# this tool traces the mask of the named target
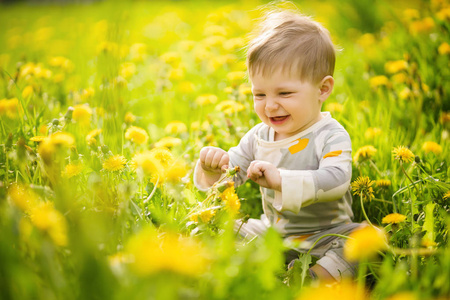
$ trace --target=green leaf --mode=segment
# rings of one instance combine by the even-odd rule
[[[433,212],[436,204],[434,203],[428,203],[425,207],[425,220],[423,225],[422,230],[426,232],[424,238],[429,241],[431,242],[435,242],[435,233],[434,228],[435,220]]]

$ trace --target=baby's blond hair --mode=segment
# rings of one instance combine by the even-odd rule
[[[274,72],[280,67],[283,72],[288,72],[294,76],[298,76],[301,81],[306,80],[314,83],[318,83],[327,75],[333,75],[335,64],[335,48],[331,40],[329,32],[322,25],[308,17],[297,12],[288,10],[270,11],[261,23],[261,28],[257,37],[250,41],[247,50],[247,65],[250,78],[255,74],[259,73],[265,76]]]

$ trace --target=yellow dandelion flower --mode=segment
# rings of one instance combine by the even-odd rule
[[[387,179],[380,179],[375,181],[375,186],[381,188],[386,188],[390,186],[391,186],[391,181]]]
[[[409,29],[410,33],[414,34],[427,33],[431,31],[435,26],[434,20],[430,17],[428,17],[421,20],[414,21],[410,23]]]
[[[353,158],[354,161],[356,162],[360,162],[365,160],[370,159],[376,154],[377,150],[374,146],[370,145],[366,145],[358,149],[355,154]]]
[[[408,80],[408,76],[404,73],[398,73],[394,75],[391,78],[393,82],[401,84],[402,83],[406,83]]]
[[[171,65],[176,66],[180,63],[181,59],[181,57],[180,53],[176,52],[169,52],[162,54],[160,57],[161,60],[166,63]]]
[[[216,95],[210,94],[205,94],[197,97],[195,101],[198,105],[206,105],[213,104],[217,102],[218,98]]]
[[[108,171],[117,171],[122,170],[125,166],[127,162],[126,158],[124,156],[120,155],[114,155],[109,157],[103,162],[102,166],[103,168],[104,169]]]
[[[394,156],[395,159],[401,161],[399,162],[405,163],[414,161],[415,156],[412,151],[410,151],[407,147],[403,146],[397,146],[399,147],[395,147],[392,152]]]
[[[147,45],[142,43],[136,43],[132,45],[131,46],[129,50],[130,56],[133,61],[139,62],[144,61],[147,56]]]
[[[374,127],[370,127],[365,131],[364,135],[366,139],[371,140],[381,135],[382,131],[380,128]]]
[[[31,136],[30,141],[37,142],[39,142],[37,143],[41,142],[47,138],[46,136],[35,136],[33,137],[32,138]]]
[[[369,83],[372,88],[377,88],[381,86],[388,86],[389,84],[389,80],[386,76],[382,75],[378,75],[380,76],[375,76],[369,79]]]
[[[136,72],[136,66],[134,63],[130,62],[124,62],[126,63],[122,63],[119,68],[119,72],[120,76],[126,79],[128,79],[132,77]]]
[[[243,111],[245,108],[246,107],[242,104],[236,101],[232,100],[226,100],[221,102],[214,108],[218,111],[220,111],[224,112],[225,115],[231,115],[238,112]]]
[[[34,93],[34,90],[32,86],[31,85],[27,85],[29,86],[26,86],[22,92],[22,98],[27,99],[31,97]]]
[[[71,163],[67,165],[66,165],[63,171],[62,172],[62,177],[69,178],[71,178],[80,174],[84,168],[84,166],[80,163]]]
[[[100,135],[102,133],[102,129],[97,128],[89,132],[86,137],[86,141],[88,145],[95,144],[96,142],[96,137]]]
[[[75,139],[73,135],[69,133],[63,132],[56,132],[49,137],[50,142],[54,145],[61,146],[69,147],[75,143]]]
[[[365,33],[367,34],[363,34],[357,41],[357,44],[363,48],[367,49],[368,48],[372,47],[376,42],[376,39],[374,35],[369,33]]]
[[[215,215],[216,214],[216,210],[215,209],[211,209],[207,208],[209,209],[205,209],[191,215],[190,220],[196,223],[200,221],[204,223],[208,223]]]
[[[155,143],[155,147],[160,148],[172,148],[172,147],[180,145],[182,142],[182,140],[178,138],[172,137],[164,137],[157,142]]]
[[[173,68],[169,70],[168,79],[172,81],[180,80],[184,78],[185,76],[185,70],[182,68]]]
[[[0,100],[0,116],[5,114],[8,118],[13,119],[18,118],[23,112],[22,106],[17,98],[13,98],[9,99],[4,99]]]
[[[348,260],[353,261],[360,261],[364,259],[370,259],[376,256],[377,252],[383,250],[387,248],[387,239],[385,233],[380,229],[376,228],[372,226],[365,226],[357,229],[351,233],[345,243],[344,248],[344,255]]]
[[[233,83],[238,82],[244,81],[246,76],[246,72],[242,71],[234,71],[236,72],[231,72],[226,75],[226,77],[229,81]]]
[[[399,98],[403,100],[407,99],[411,96],[412,92],[408,87],[404,87],[400,92],[399,94]]]
[[[145,151],[134,155],[131,162],[132,169],[141,172],[145,175],[159,174],[164,167],[162,166],[160,162],[155,156],[155,154],[150,151]]]
[[[131,126],[126,130],[125,134],[125,138],[137,144],[143,144],[147,143],[149,137],[145,129],[135,126]]]
[[[240,200],[239,199],[236,193],[234,188],[234,184],[231,185],[231,186],[226,189],[225,190],[220,196],[223,201],[224,201],[226,209],[233,214],[237,214],[238,213],[241,206]]]
[[[407,217],[405,215],[397,213],[391,213],[393,214],[389,214],[384,217],[383,216],[382,223],[385,224],[397,224],[405,221]]]
[[[84,89],[81,91],[81,97],[83,100],[87,100],[91,98],[95,95],[95,91],[92,87],[88,87],[90,88]]]
[[[445,200],[450,199],[450,190],[448,191],[443,195],[443,199]]]
[[[367,176],[359,176],[355,181],[351,183],[351,187],[354,195],[357,195],[361,197],[366,200],[370,200],[374,197],[373,193],[374,193],[372,186],[374,182],[374,181],[370,180]]]
[[[14,183],[9,187],[7,192],[9,198],[13,204],[25,212],[29,210],[34,207],[38,203],[39,199],[37,195],[25,186],[20,184]]]
[[[187,131],[187,127],[183,122],[179,121],[173,121],[168,124],[167,124],[165,128],[165,132],[169,134],[178,134],[183,133]]]
[[[332,113],[334,113],[338,112],[338,113],[342,112],[344,108],[342,104],[335,102],[331,102],[333,103],[329,103],[326,105],[326,109]]]
[[[310,299],[319,300],[342,299],[351,300],[369,300],[369,297],[363,292],[358,292],[358,288],[356,284],[349,280],[342,280],[344,281],[330,283],[328,282],[320,283],[319,286],[310,287],[306,287],[301,291],[300,295],[296,300],[312,300]]]
[[[159,235],[152,229],[147,228],[132,237],[128,242],[125,248],[126,254],[130,256],[130,270],[139,276],[146,276],[157,273],[162,271],[166,271],[188,276],[196,276],[204,273],[209,264],[208,253],[205,247],[193,238],[183,237],[170,232],[163,233]]]
[[[442,145],[441,147],[438,143],[431,141],[426,141],[422,146],[422,150],[426,152],[425,153],[433,152],[434,154],[439,155],[441,152],[442,154]]]
[[[386,62],[384,67],[385,67],[386,72],[392,74],[397,73],[404,70],[407,70],[408,66],[408,64],[406,61],[402,60],[399,60],[395,61],[390,61]]]
[[[194,84],[195,83],[193,83],[189,81],[184,81],[179,84],[179,91],[182,93],[186,94],[194,92],[196,88]]]
[[[172,154],[169,149],[165,148],[154,148],[148,153],[150,153],[160,162],[163,167],[167,167],[174,162],[174,158]]]
[[[128,112],[125,114],[124,121],[126,124],[130,124],[134,122],[136,120],[136,116],[131,113],[132,112]]]
[[[92,109],[86,104],[78,104],[80,105],[76,105],[73,107],[73,111],[72,118],[77,122],[79,122],[84,124],[88,124],[90,121],[90,120],[92,113]]]
[[[437,18],[442,21],[449,21],[450,19],[450,7],[445,7],[436,13]]]
[[[51,202],[43,202],[30,210],[30,215],[31,221],[34,226],[42,231],[47,232],[52,240],[56,245],[63,246],[67,245],[67,224],[65,219],[63,215],[57,210],[56,210]]]
[[[418,10],[409,8],[403,11],[403,15],[406,21],[410,21],[415,19],[419,19],[420,18],[420,14]]]
[[[402,291],[388,297],[386,300],[419,300],[419,299],[413,292],[407,291]]]
[[[164,180],[172,182],[177,182],[183,177],[187,174],[187,168],[186,166],[183,162],[177,161],[174,163],[166,169],[164,170],[163,177]]]

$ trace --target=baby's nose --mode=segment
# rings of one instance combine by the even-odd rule
[[[278,103],[276,101],[270,100],[269,99],[266,101],[266,105],[265,107],[266,111],[276,111],[279,107]]]

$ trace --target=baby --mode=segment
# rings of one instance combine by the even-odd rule
[[[322,105],[332,92],[334,85],[335,50],[328,31],[321,25],[308,17],[292,11],[271,11],[262,23],[260,34],[249,43],[247,53],[247,65],[254,101],[254,109],[262,122],[247,132],[238,145],[226,151],[215,147],[203,147],[194,174],[194,182],[199,189],[205,190],[213,185],[227,168],[239,166],[241,171],[235,177],[236,186],[250,179],[261,186],[263,213],[260,220],[252,219],[243,224],[238,221],[236,225],[244,237],[251,237],[263,234],[269,226],[275,227],[287,241],[302,242],[287,259],[293,259],[301,252],[306,252],[318,238],[328,233],[348,234],[361,224],[352,223],[351,195],[349,189],[352,171],[351,154],[351,140],[345,129],[327,112],[321,112]],[[320,240],[310,253],[319,258],[310,271],[311,276],[326,279],[340,280],[342,276],[354,276],[355,266],[343,258],[343,240],[332,235]]]

